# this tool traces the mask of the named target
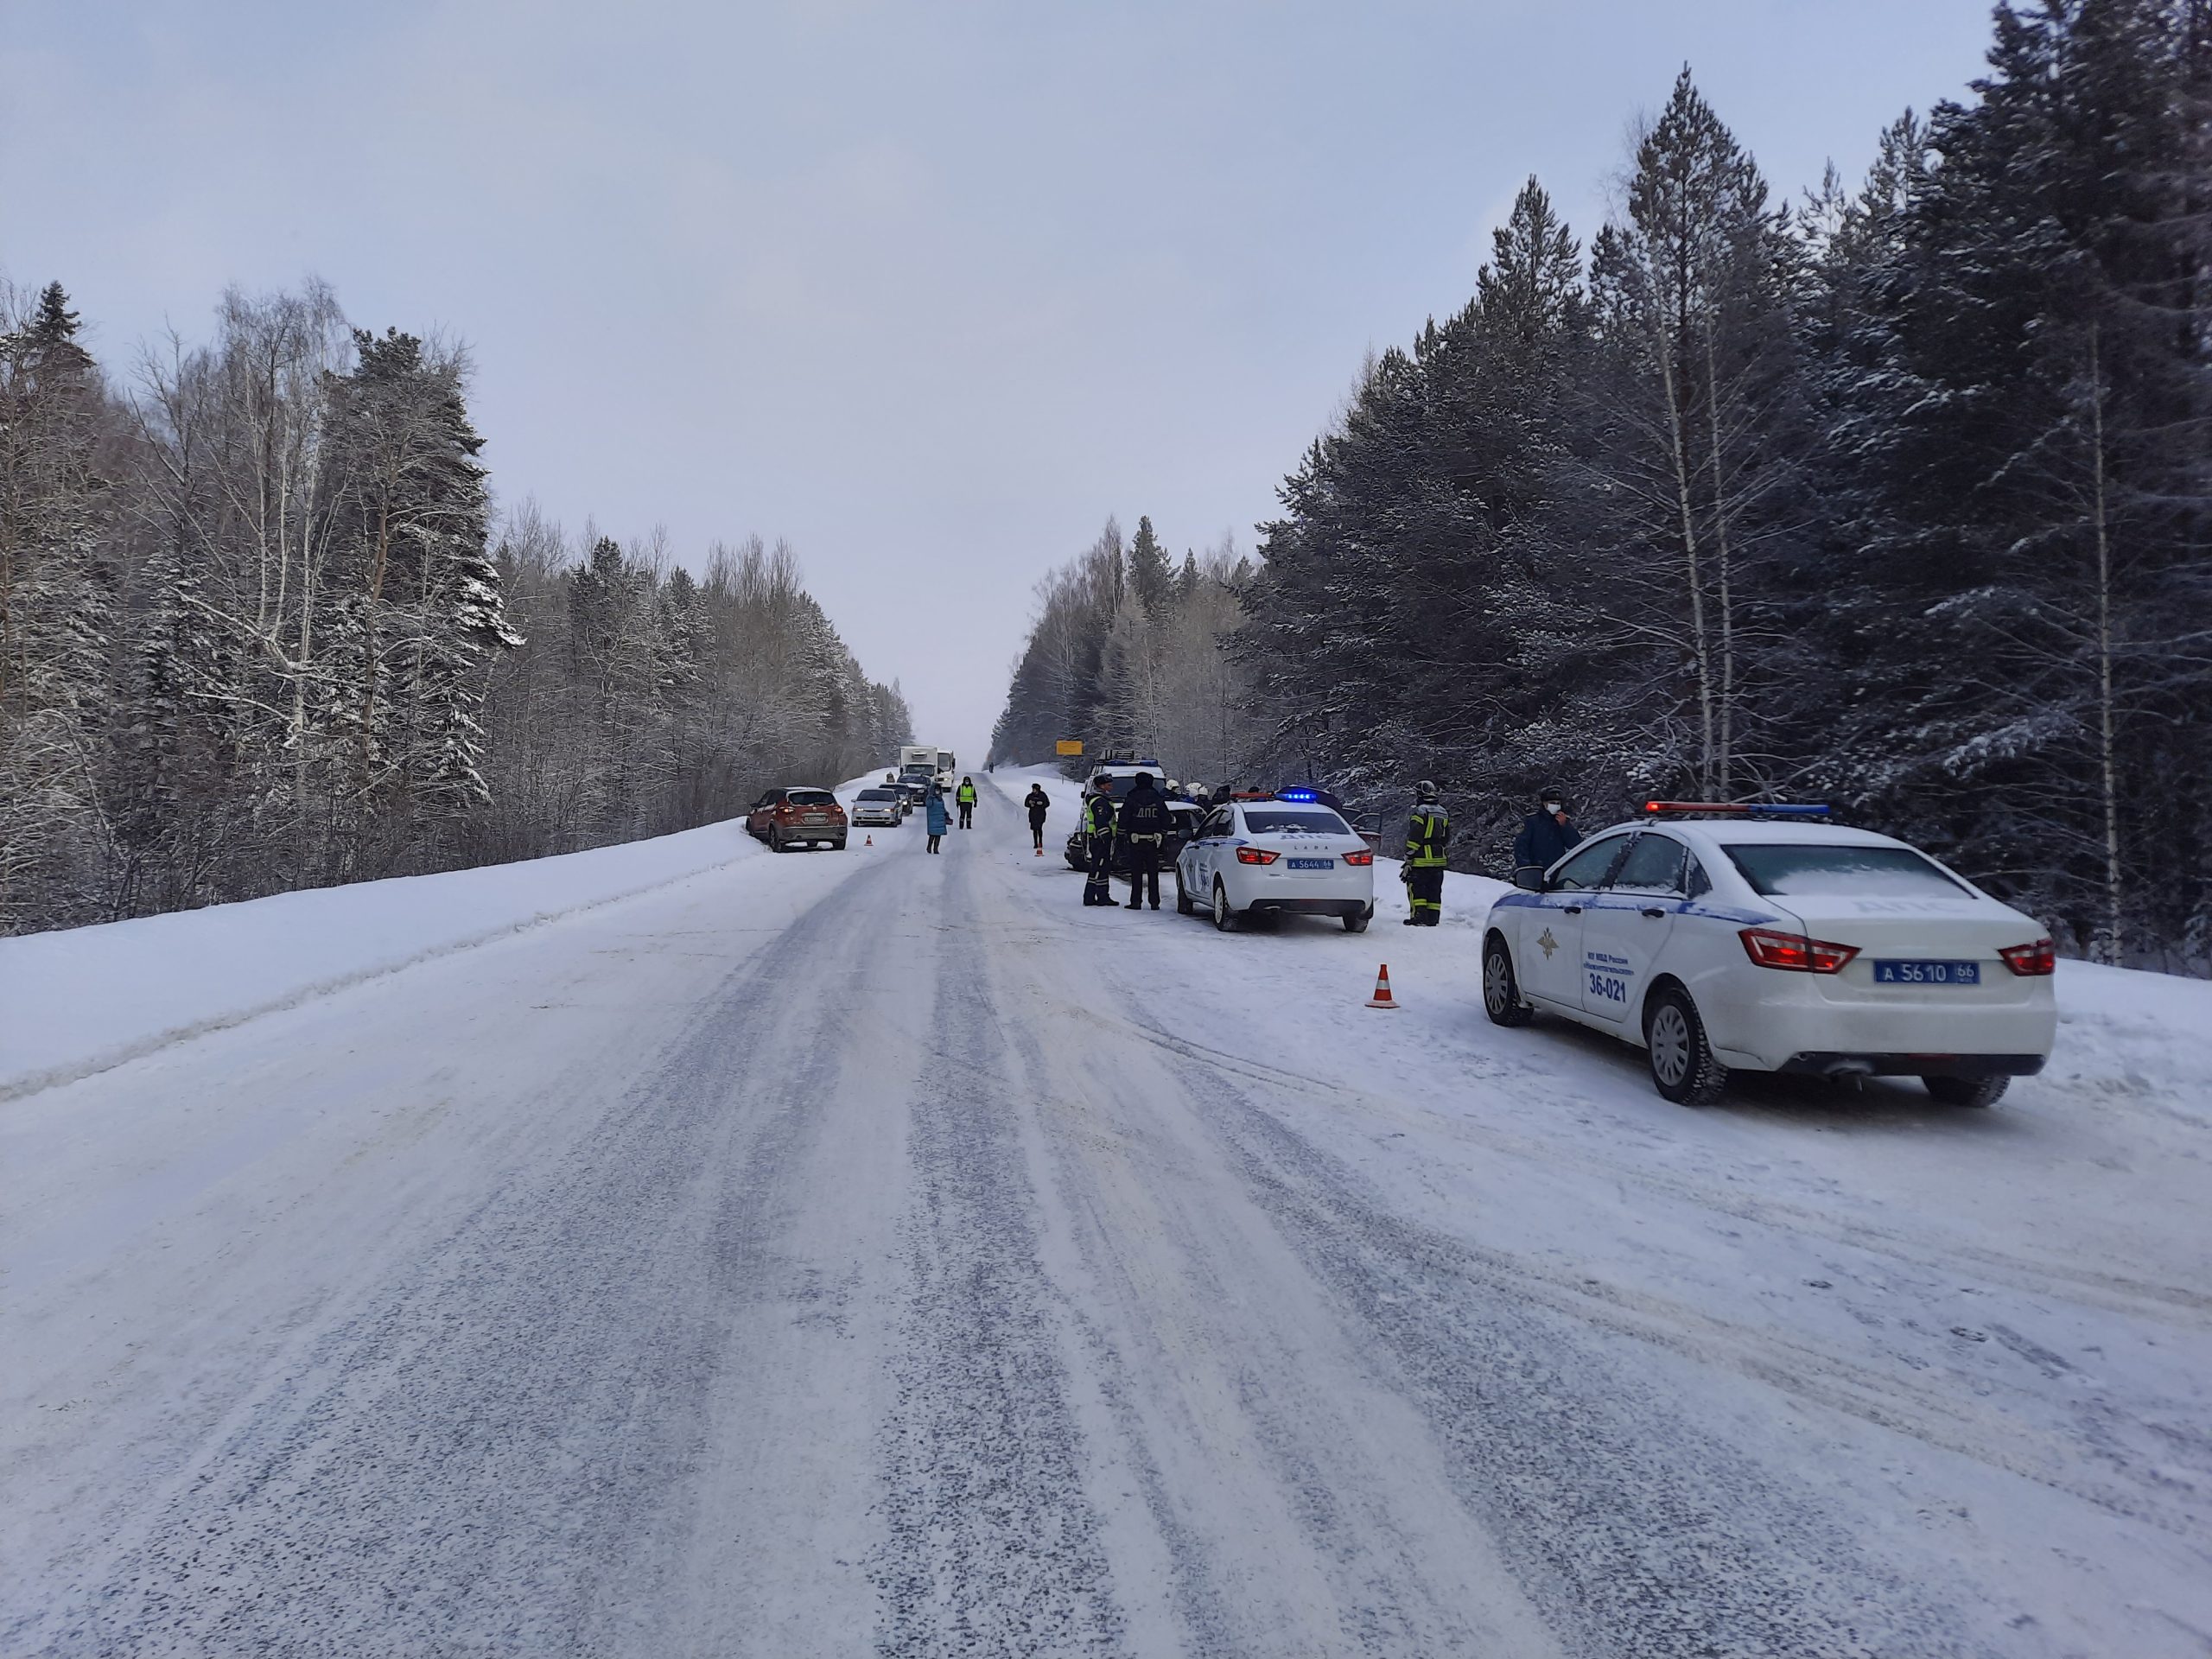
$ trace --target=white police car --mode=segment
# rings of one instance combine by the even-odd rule
[[[1218,929],[1228,932],[1247,919],[1291,912],[1338,917],[1351,933],[1365,931],[1374,912],[1373,850],[1338,812],[1312,791],[1287,791],[1278,796],[1232,799],[1211,807],[1176,859],[1176,907],[1186,916],[1205,906]]]
[[[1730,1068],[1830,1076],[1918,1076],[1939,1101],[1986,1106],[2001,1096],[2011,1077],[2040,1071],[2056,1038],[2053,945],[2041,928],[1908,843],[1827,822],[1827,808],[1648,804],[1645,818],[1591,836],[1545,873],[1539,890],[1503,894],[1490,910],[1484,950],[1484,1000],[1489,1017],[1502,1027],[1525,1024],[1535,1009],[1560,1014],[1645,1046],[1658,1091],[1676,1103],[1707,1103],[1719,1096]]]

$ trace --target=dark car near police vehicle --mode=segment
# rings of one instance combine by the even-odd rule
[[[1141,774],[1149,774],[1156,785],[1164,787],[1168,780],[1158,760],[1116,760],[1103,763],[1093,770],[1084,785],[1084,799],[1096,793],[1096,782],[1101,777],[1108,779],[1110,796],[1118,809]],[[1192,802],[1172,798],[1166,802],[1173,826],[1161,855],[1164,868],[1195,831],[1202,813]],[[1063,854],[1069,870],[1081,872],[1088,869],[1086,840],[1080,825],[1083,810],[1077,809],[1077,827],[1066,836]],[[1129,847],[1116,836],[1114,875],[1129,874]]]

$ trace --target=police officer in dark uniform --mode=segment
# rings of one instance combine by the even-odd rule
[[[1425,779],[1417,785],[1416,800],[1409,816],[1402,876],[1406,884],[1410,912],[1404,925],[1433,926],[1440,925],[1442,895],[1450,823],[1436,784]]]
[[[1526,885],[1529,874],[1539,875],[1582,840],[1582,833],[1568,816],[1564,796],[1557,790],[1546,790],[1540,798],[1540,810],[1526,817],[1514,843],[1515,879],[1517,885]]]
[[[1173,821],[1166,796],[1157,788],[1150,773],[1139,772],[1120,807],[1116,828],[1125,847],[1132,889],[1128,908],[1141,909],[1147,890],[1152,910],[1160,908],[1160,869],[1161,853]]]

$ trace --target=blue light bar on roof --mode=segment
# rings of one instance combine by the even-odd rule
[[[1318,793],[1311,789],[1287,788],[1279,791],[1276,798],[1286,802],[1302,803],[1312,803],[1319,800]]]

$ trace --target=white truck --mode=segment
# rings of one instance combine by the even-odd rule
[[[902,776],[918,768],[927,768],[939,786],[949,791],[957,785],[957,760],[953,752],[931,745],[903,746],[899,752],[899,769]]]

